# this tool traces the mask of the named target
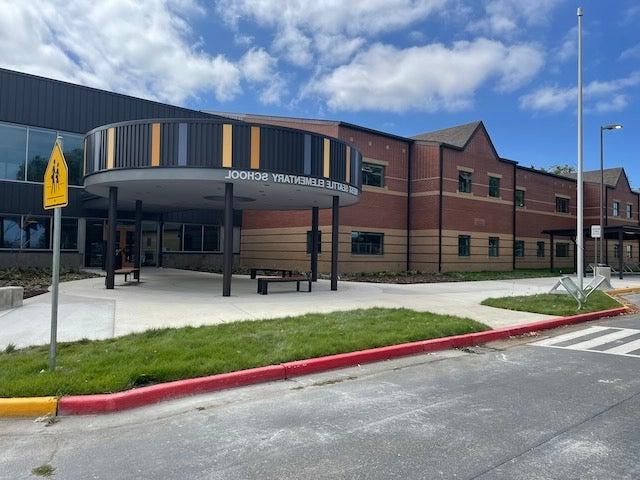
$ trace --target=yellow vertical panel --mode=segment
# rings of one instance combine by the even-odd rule
[[[325,137],[323,144],[323,176],[327,178],[330,176],[330,140]]]
[[[222,166],[225,168],[232,168],[232,124],[223,124],[223,131]]]
[[[107,169],[114,169],[115,145],[115,128],[109,128],[107,132]]]
[[[346,172],[345,179],[346,183],[350,183],[350,157],[351,155],[350,146],[346,146],[346,156],[345,160],[346,164]]]
[[[151,148],[151,166],[156,167],[160,165],[160,136],[161,136],[159,123],[152,123]]]
[[[251,126],[251,144],[250,161],[250,165],[251,169],[259,169],[260,165],[260,127]]]

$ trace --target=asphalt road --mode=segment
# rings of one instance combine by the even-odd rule
[[[46,464],[55,468],[54,479],[298,479],[640,479],[640,357],[630,343],[640,339],[640,317],[632,316],[591,323],[465,351],[452,351],[415,357],[191,398],[108,416],[62,418],[52,425],[30,420],[0,421],[0,479],[34,478],[31,469]],[[544,342],[548,336],[562,336],[555,339]],[[551,345],[532,345],[541,341]]]

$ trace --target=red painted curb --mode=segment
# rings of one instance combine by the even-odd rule
[[[150,404],[169,399],[195,394],[265,382],[285,379],[285,369],[280,365],[268,366],[216,375],[176,381],[138,388],[126,391],[108,394],[69,396],[61,397],[58,402],[58,415],[77,415],[97,413],[105,413],[128,409]]]
[[[490,342],[537,331],[624,314],[628,312],[626,306],[608,310],[558,318],[486,331],[370,349],[303,360],[210,376],[164,383],[110,394],[67,396],[59,398],[58,415],[76,415],[113,412],[133,408],[183,396],[272,381],[283,380],[287,378],[411,355],[448,349],[466,347]]]

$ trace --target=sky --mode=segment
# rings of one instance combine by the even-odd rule
[[[105,0],[0,0],[0,66],[7,68],[201,110],[250,113],[340,120],[404,136],[408,136],[482,119],[499,154],[526,166],[547,167],[557,164],[577,164],[577,6],[584,8],[584,169],[599,169],[599,126],[619,122],[625,128],[606,133],[605,166],[624,166],[634,187],[640,187],[640,31],[640,1],[634,0],[429,0]]]

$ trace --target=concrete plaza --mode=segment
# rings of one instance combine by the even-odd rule
[[[243,320],[251,320],[370,307],[405,308],[466,317],[481,321],[493,328],[551,318],[545,315],[508,311],[479,305],[487,297],[522,295],[548,292],[558,278],[552,278],[401,285],[348,282],[340,282],[337,293],[330,291],[329,281],[321,280],[316,283],[312,293],[296,292],[294,284],[270,285],[270,295],[265,296],[256,294],[256,281],[242,275],[233,276],[232,297],[222,297],[222,275],[182,270],[148,268],[142,271],[140,283],[125,283],[122,277],[117,277],[115,290],[105,290],[103,277],[60,283],[59,341],[71,341],[83,339],[102,339],[155,328],[208,325]],[[25,300],[23,307],[0,312],[0,349],[11,343],[19,347],[48,343],[51,294],[45,294]],[[640,286],[640,278],[612,279],[613,288]]]

